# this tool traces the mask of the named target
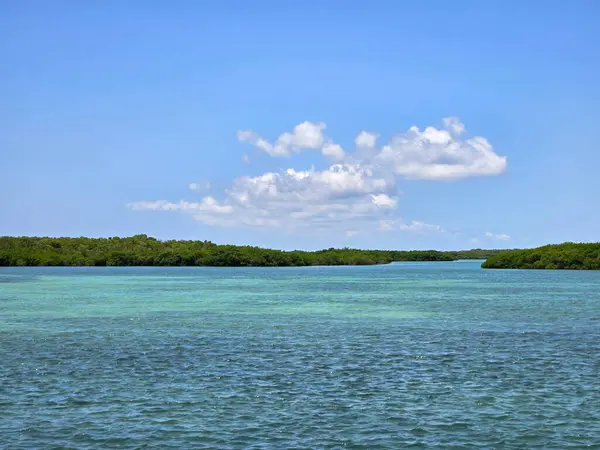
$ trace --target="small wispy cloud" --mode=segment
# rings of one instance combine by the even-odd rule
[[[193,191],[199,192],[203,192],[209,190],[211,186],[211,185],[210,181],[196,181],[198,182],[193,182],[188,185],[189,189]]]
[[[499,240],[510,240],[511,238],[511,236],[507,234],[501,233],[499,234],[495,234],[491,232],[485,232],[485,237],[494,239]]]
[[[420,234],[431,233],[446,233],[446,229],[440,225],[434,224],[430,224],[414,220],[407,224],[400,220],[381,220],[379,223],[379,231],[390,231],[395,230],[411,232]]]

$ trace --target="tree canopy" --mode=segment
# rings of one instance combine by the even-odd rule
[[[362,265],[383,264],[395,261],[449,261],[461,259],[483,259],[501,252],[498,250],[438,251],[434,250],[416,251],[339,249],[333,248],[311,252],[298,250],[292,251],[284,251],[248,246],[218,245],[209,241],[193,240],[169,240],[163,241],[142,234],[129,237],[96,238],[8,237],[0,237],[0,266],[298,266],[321,265]]]
[[[600,243],[572,243],[571,242],[555,245],[549,245],[537,248],[524,250],[514,250],[505,252],[492,256],[482,264],[482,268],[499,269],[560,269],[583,270],[600,270]]]

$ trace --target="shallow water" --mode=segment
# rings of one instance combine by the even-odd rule
[[[251,268],[0,268],[0,448],[391,448],[515,448],[600,448],[600,272],[481,270],[478,262],[408,263],[366,267]]]

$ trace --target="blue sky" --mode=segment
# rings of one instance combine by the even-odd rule
[[[600,210],[600,82],[600,3],[592,1],[324,2],[80,2],[0,1],[0,235],[119,236],[143,233],[160,238],[207,239],[215,242],[307,249],[337,246],[380,248],[418,248],[527,247],[557,242],[599,240]]]

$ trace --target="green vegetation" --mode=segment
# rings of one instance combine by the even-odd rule
[[[281,251],[247,246],[217,245],[209,241],[161,241],[145,235],[137,235],[132,237],[94,238],[0,237],[0,266],[298,266],[321,265],[362,265],[383,264],[395,261],[449,261],[461,259],[483,259],[501,252],[497,250],[475,250],[448,252],[434,251],[402,251],[339,249],[332,248],[313,252],[299,251]]]
[[[533,249],[506,251],[491,257],[482,264],[482,268],[513,269],[566,269],[589,270],[600,270],[600,243],[587,243],[583,244],[571,243],[564,243],[557,245],[549,245]]]

